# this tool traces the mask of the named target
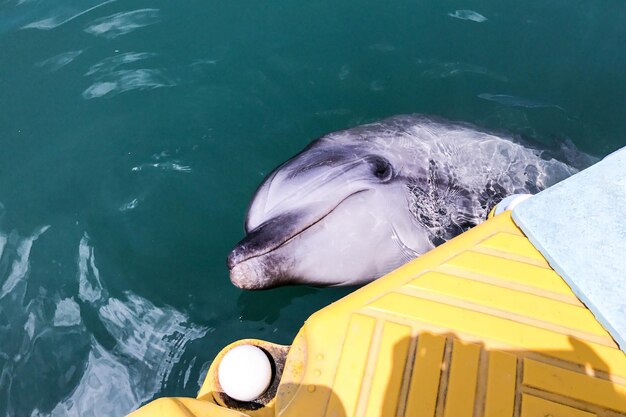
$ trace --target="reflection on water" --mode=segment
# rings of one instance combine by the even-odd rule
[[[20,284],[24,285],[24,280],[28,271],[30,253],[34,241],[38,239],[41,234],[48,230],[49,226],[44,226],[37,231],[31,236],[24,239],[16,245],[15,251],[16,257],[11,263],[11,270],[3,284],[0,290],[0,301],[12,291]],[[11,237],[14,242],[17,238],[16,235],[12,233]],[[5,243],[7,239],[5,235],[4,239]]]
[[[86,32],[97,36],[101,36],[110,39],[123,35],[142,27],[158,23],[159,19],[159,9],[140,9],[140,10],[118,13],[94,20],[85,30]]]
[[[70,51],[59,54],[44,60],[37,63],[36,62],[36,66],[44,68],[52,72],[56,71],[65,66],[69,64],[84,51],[78,50],[76,51]]]
[[[102,416],[119,416],[154,395],[194,395],[211,358],[227,343],[248,336],[288,344],[309,314],[348,293],[351,289],[284,288],[260,293],[242,293],[230,284],[224,257],[243,234],[243,217],[250,198],[265,174],[318,136],[395,114],[417,112],[437,115],[527,137],[577,155],[605,155],[625,144],[624,88],[626,28],[623,24],[626,8],[621,0],[572,5],[565,1],[504,3],[495,1],[472,5],[451,5],[435,1],[363,2],[253,2],[66,0],[0,0],[0,406],[0,416],[87,415],[97,409]]]
[[[99,77],[97,82],[88,87],[82,94],[85,99],[91,99],[106,96],[110,96],[133,90],[145,90],[163,87],[171,87],[177,85],[160,70],[156,69],[137,69],[135,70],[124,70],[112,72],[104,76]]]
[[[481,14],[471,10],[457,10],[448,14],[448,16],[462,20],[467,20],[475,22],[480,23],[487,21],[487,18]]]
[[[116,0],[101,1],[103,0],[63,0],[59,1],[31,0],[18,0],[14,1],[6,1],[0,7],[0,32],[18,29],[33,29],[50,30],[92,11]]]
[[[557,105],[526,98],[503,94],[480,93],[476,96],[480,98],[486,100],[491,101],[510,107],[539,108],[555,108],[564,111],[566,110]]]
[[[94,250],[85,234],[78,245],[77,268],[78,294],[61,299],[63,283],[51,283],[44,288],[32,288],[28,280],[33,246],[49,227],[43,227],[30,236],[22,237],[14,232],[10,234],[0,233],[0,256],[2,291],[0,295],[0,373],[0,414],[19,415],[30,408],[33,416],[115,416],[124,415],[154,396],[168,378],[173,366],[179,362],[188,342],[203,337],[208,329],[191,323],[186,315],[168,306],[158,307],[144,298],[127,291],[122,298],[110,297],[96,264]],[[91,335],[94,324],[84,320],[83,315],[96,317],[107,332],[112,342],[109,349]],[[44,391],[42,397],[32,398],[39,389]],[[58,403],[50,402],[50,396],[63,399]],[[42,373],[32,371],[43,363]],[[185,380],[189,379],[189,368]]]
[[[177,84],[160,69],[150,68],[128,69],[117,69],[119,68],[140,61],[156,57],[156,54],[147,52],[132,52],[120,53],[117,50],[115,55],[105,58],[99,62],[91,66],[84,75],[96,81],[83,92],[82,96],[86,99],[91,99],[105,96],[110,97],[117,94],[133,90],[146,90],[164,87],[172,87]],[[123,27],[129,28],[130,24]]]
[[[462,75],[468,73],[481,75],[492,78],[499,81],[507,82],[508,78],[504,76],[488,70],[487,68],[481,66],[463,62],[440,62],[436,60],[423,60],[419,59],[415,61],[419,67],[426,68],[422,71],[421,75],[428,78],[439,79]]]
[[[103,74],[105,75],[110,74],[119,67],[125,64],[129,64],[138,61],[154,57],[156,56],[156,54],[147,52],[127,52],[125,53],[121,53],[108,57],[97,63],[92,65],[85,74],[87,76],[98,74]]]

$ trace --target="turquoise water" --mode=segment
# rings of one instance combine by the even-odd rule
[[[626,144],[626,6],[622,1],[586,2],[416,1],[339,3],[327,1],[275,2],[4,0],[0,10],[0,416],[120,416],[144,402],[161,395],[194,395],[211,360],[226,343],[248,336],[288,344],[308,315],[351,290],[292,287],[253,293],[242,292],[230,284],[224,258],[243,234],[243,219],[250,196],[267,173],[319,135],[399,113],[424,112],[520,134],[547,146],[569,140],[582,151],[601,157]]]

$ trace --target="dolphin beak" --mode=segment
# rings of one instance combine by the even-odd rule
[[[270,279],[264,269],[263,263],[257,258],[253,258],[235,265],[230,270],[230,281],[237,287],[244,290],[257,290],[268,289],[280,285],[276,279]]]
[[[231,251],[227,259],[227,264],[230,271],[230,278],[232,283],[239,288],[249,290],[270,288],[279,285],[280,278],[285,274],[281,271],[275,270],[284,263],[271,261],[274,257],[273,251],[304,230],[309,226],[307,222],[309,216],[292,212],[283,214],[270,219],[248,233]]]
[[[300,231],[297,226],[302,222],[297,220],[302,217],[294,213],[288,213],[273,218],[265,222],[247,234],[231,251],[227,259],[227,265],[231,270],[237,265],[249,259],[257,257],[265,254],[280,246]]]

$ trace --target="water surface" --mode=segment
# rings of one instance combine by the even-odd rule
[[[255,188],[269,171],[321,134],[401,113],[422,112],[516,133],[547,147],[566,142],[599,157],[626,144],[626,25],[626,6],[622,1],[586,2],[416,1],[378,2],[265,2],[46,0],[6,0],[0,3],[0,416],[122,416],[140,404],[161,395],[194,395],[211,359],[227,343],[247,336],[288,344],[310,313],[348,293],[350,289],[283,288],[257,293],[242,292],[229,284],[225,258],[230,248],[243,236],[243,216]]]

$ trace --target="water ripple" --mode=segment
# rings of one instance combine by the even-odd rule
[[[82,54],[83,50],[78,50],[74,51],[70,51],[59,54],[52,57],[39,62],[35,64],[38,67],[42,67],[47,69],[52,72],[56,71],[65,66],[69,64],[77,57]]]
[[[428,67],[420,73],[422,76],[433,79],[441,79],[458,76],[464,74],[478,74],[504,82],[508,81],[507,77],[489,70],[481,66],[463,62],[443,62],[435,60],[425,60],[417,59],[417,65],[424,66]]]
[[[53,321],[53,325],[57,327],[68,327],[77,325],[81,323],[80,308],[77,302],[73,300],[73,298],[69,297],[61,300],[57,303]]]
[[[0,298],[0,396],[0,415],[95,417],[125,415],[155,395],[169,378],[175,365],[179,363],[188,343],[206,335],[208,328],[191,323],[187,315],[169,306],[157,306],[139,295],[126,291],[118,297],[111,297],[97,267],[94,249],[85,233],[78,244],[78,294],[68,295],[68,282],[49,281],[29,298],[25,278],[28,274],[31,249],[40,235],[47,230],[47,225],[28,237],[21,237],[14,231],[8,236],[0,231],[0,279],[8,275],[2,290],[4,295],[14,293],[12,297]],[[113,341],[108,348],[94,337],[92,327],[95,319]],[[21,396],[26,381],[34,392],[41,392],[42,387],[50,387],[48,398],[25,398]],[[39,371],[39,378],[28,380],[35,372]],[[85,312],[91,319],[83,320]]]
[[[91,25],[86,28],[85,32],[89,33],[96,36],[101,36],[110,39],[126,34],[139,28],[154,24],[159,22],[159,9],[148,9],[150,8],[118,13],[94,20]]]
[[[14,260],[10,274],[4,283],[0,292],[0,299],[4,298],[9,293],[26,277],[29,267],[29,259],[31,250],[33,243],[51,226],[45,226],[41,228],[30,237],[23,240],[17,249],[18,259]]]
[[[92,340],[93,348],[89,353],[85,370],[81,379],[76,388],[69,397],[56,405],[50,414],[44,414],[35,409],[30,417],[42,417],[46,416],[63,417],[87,417],[110,416],[122,416],[136,408],[141,401],[136,395],[128,368],[113,354],[109,352],[94,340]]]
[[[11,22],[5,26],[2,21],[6,19],[0,19],[0,32],[4,29],[12,29],[15,24],[23,23],[26,18],[33,16],[37,16],[34,21],[22,25],[20,29],[29,29],[50,30],[62,25],[76,18],[92,11],[104,5],[111,3],[116,0],[101,1],[103,2],[88,0],[79,2],[81,7],[75,7],[71,4],[56,4],[56,2],[46,2],[21,0],[13,10],[14,16],[9,15],[8,21]]]
[[[557,105],[523,97],[519,97],[511,95],[501,94],[481,93],[476,96],[484,100],[492,101],[505,106],[510,107],[537,108],[555,108],[563,111],[566,110],[562,107]]]
[[[1,261],[2,257],[6,243],[7,243],[7,236],[3,234],[0,233],[0,259]]]
[[[139,200],[138,198],[134,198],[134,199],[120,206],[119,211],[123,212],[135,209],[139,204]]]
[[[119,67],[123,65],[154,57],[157,54],[146,52],[129,52],[106,58],[99,62],[91,66],[85,74],[87,76],[98,74],[107,74],[111,73]]]
[[[193,171],[190,166],[182,165],[175,161],[171,162],[148,163],[136,166],[131,169],[135,172],[141,171],[147,168],[154,168],[167,171],[189,172]]]
[[[147,69],[122,70],[113,72],[104,76],[85,90],[82,94],[83,98],[90,99],[106,96],[111,96],[133,90],[147,90],[165,87],[172,87],[177,84],[167,77],[161,70],[157,69],[145,68]]]
[[[457,10],[448,14],[448,16],[462,20],[467,20],[479,23],[481,23],[489,19],[482,15],[481,14],[471,10]]]
[[[79,244],[78,257],[78,263],[79,297],[82,301],[94,303],[101,299],[104,293],[99,271],[95,264],[94,248],[89,245],[89,236],[84,234]]]

